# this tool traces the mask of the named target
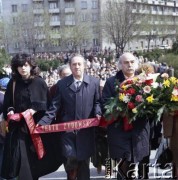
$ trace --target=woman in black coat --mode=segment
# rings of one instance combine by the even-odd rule
[[[38,76],[39,70],[33,58],[26,54],[16,54],[12,59],[11,65],[12,69],[12,78],[8,84],[6,92],[4,97],[3,112],[5,119],[7,119],[7,115],[11,114],[25,112],[23,111],[29,110],[33,116],[35,123],[36,124],[43,115],[47,108],[48,104],[48,88],[45,82],[42,78]],[[4,155],[2,167],[2,171],[1,176],[6,179],[9,179],[18,177],[19,180],[25,179],[28,180],[34,180],[43,175],[49,172],[45,165],[47,156],[40,160],[38,160],[37,154],[34,147],[29,130],[26,123],[22,117],[22,120],[18,122],[10,120],[9,123],[9,131],[6,136],[5,142]],[[46,149],[46,154],[50,154],[46,146],[46,142],[50,142],[44,136],[48,135],[43,135],[42,139],[46,139],[43,143]]]

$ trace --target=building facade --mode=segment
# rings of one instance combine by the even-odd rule
[[[50,51],[48,52],[69,51],[75,42],[69,40],[64,43],[63,38],[67,33],[67,29],[61,33],[61,29],[65,27],[76,27],[74,26],[83,27],[86,31],[90,30],[90,35],[85,40],[85,37],[79,37],[82,32],[80,28],[78,36],[80,40],[77,45],[77,51],[90,50],[96,50],[107,48],[114,48],[113,43],[102,35],[102,31],[99,27],[102,14],[102,10],[104,7],[106,0],[12,0],[2,0],[1,4],[2,10],[1,9],[2,19],[6,24],[5,37],[6,41],[2,45],[6,48],[9,53],[15,53],[20,51],[27,52],[43,52]],[[171,46],[176,39],[178,22],[178,0],[126,0],[132,7],[132,13],[139,14],[149,15],[150,24],[154,25],[150,32],[143,31],[134,39],[128,43],[125,49],[130,51],[139,50],[143,50],[148,48],[148,34],[152,35],[150,42],[150,49],[156,48],[161,44],[167,44]],[[22,24],[19,23],[18,19],[20,14],[31,11],[34,19],[28,20],[29,17],[26,18],[26,23],[29,27],[27,29],[27,25],[22,28]],[[75,34],[77,30],[74,28],[71,34]],[[50,27],[44,27],[46,20],[49,26]],[[50,35],[45,33],[46,31],[50,31]],[[87,26],[82,26],[82,24],[87,24]],[[33,25],[35,28],[31,29]],[[48,17],[45,15],[48,14]]]

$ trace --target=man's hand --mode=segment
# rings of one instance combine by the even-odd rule
[[[98,115],[97,113],[96,117],[99,121],[101,119],[101,115]]]
[[[7,115],[11,115],[15,113],[14,112],[12,109],[11,111],[9,111]]]

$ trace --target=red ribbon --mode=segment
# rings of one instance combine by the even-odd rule
[[[34,146],[37,153],[38,159],[42,159],[44,157],[45,153],[44,147],[40,136],[39,134],[33,134],[33,131],[35,127],[36,126],[32,115],[29,110],[27,110],[21,113],[18,113],[10,115],[8,115],[8,123],[10,120],[19,121],[24,117],[26,123],[30,132],[31,138]]]
[[[10,115],[8,115],[8,122],[11,120],[19,122],[23,116],[30,132],[31,137],[36,151],[39,159],[43,158],[45,154],[45,152],[43,144],[41,138],[39,134],[44,133],[58,132],[76,130],[98,126],[100,122],[97,118],[84,119],[80,120],[74,120],[69,122],[56,124],[48,125],[47,125],[36,127],[33,117],[29,110],[27,110],[21,113],[18,113]]]
[[[104,127],[106,127],[111,124],[115,121],[119,121],[119,119],[115,120],[113,117],[111,120],[107,121],[109,120],[106,120],[103,116],[100,121],[100,122],[99,126]],[[123,127],[125,131],[129,131],[133,129],[133,127],[132,123],[130,123],[127,117],[124,117],[123,120]]]
[[[90,118],[90,119],[74,120],[69,122],[61,123],[57,124],[47,125],[40,126],[35,128],[33,132],[34,134],[43,133],[59,132],[66,131],[76,130],[98,126],[100,121],[96,118]]]

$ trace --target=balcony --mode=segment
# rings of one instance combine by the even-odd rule
[[[36,14],[43,14],[44,13],[44,9],[33,9],[33,13]]]
[[[174,2],[167,2],[167,6],[175,7],[174,6]]]
[[[173,15],[174,16],[178,16],[178,12],[173,12],[172,16]]]
[[[58,33],[54,34],[56,33],[51,33],[50,36],[52,39],[60,39],[61,37],[61,35],[59,33],[57,34]]]
[[[49,9],[49,13],[59,13],[60,11],[60,9],[58,8],[54,8],[56,9]]]
[[[75,8],[65,8],[65,13],[74,13],[75,12]]]
[[[72,26],[76,25],[75,24],[75,21],[65,21],[65,25]]]
[[[39,35],[35,35],[35,39],[41,40],[45,39],[45,35],[43,34],[37,34]]]
[[[157,11],[153,11],[152,9],[151,14],[157,14]]]
[[[43,27],[44,26],[44,22],[34,22],[34,26],[37,27]]]
[[[60,26],[60,21],[51,21],[50,24],[50,26]]]

